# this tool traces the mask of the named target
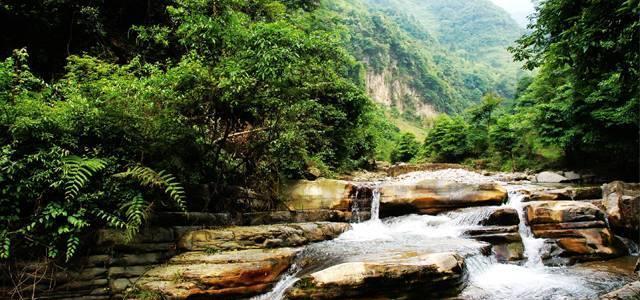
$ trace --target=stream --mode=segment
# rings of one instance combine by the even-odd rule
[[[466,230],[483,227],[477,224],[491,214],[497,206],[466,208],[434,216],[430,215],[409,215],[379,219],[380,194],[378,188],[373,188],[371,205],[371,218],[366,221],[353,223],[351,230],[345,232],[336,239],[309,245],[297,256],[295,263],[273,288],[271,292],[252,298],[258,300],[283,299],[287,289],[303,276],[339,263],[358,261],[373,261],[399,257],[413,251],[421,253],[454,252],[464,256],[468,275],[467,284],[458,297],[462,299],[593,299],[602,294],[618,288],[632,280],[629,276],[606,266],[583,264],[553,267],[543,265],[541,255],[544,243],[543,239],[534,238],[529,227],[524,223],[523,196],[515,192],[509,192],[509,200],[502,206],[513,207],[520,216],[519,232],[523,240],[525,260],[512,263],[500,263],[491,255],[487,255],[488,244],[463,236]]]

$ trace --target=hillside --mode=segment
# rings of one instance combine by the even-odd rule
[[[508,14],[488,1],[478,0],[467,6],[467,1],[435,1],[389,0],[347,1],[332,0],[324,2],[325,14],[332,15],[330,19],[345,29],[347,47],[357,59],[365,65],[363,79],[368,93],[374,101],[387,108],[398,110],[406,120],[418,123],[423,119],[431,119],[439,112],[458,112],[478,101],[485,93],[494,91],[505,97],[513,97],[519,66],[513,62],[506,49],[522,32]]]

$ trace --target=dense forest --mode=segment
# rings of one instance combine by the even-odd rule
[[[121,228],[133,237],[153,210],[246,211],[276,206],[280,184],[287,179],[324,177],[375,166],[376,160],[461,162],[481,168],[508,170],[538,170],[544,168],[574,168],[637,179],[640,75],[638,0],[596,2],[551,0],[541,2],[529,30],[513,35],[512,22],[503,12],[486,13],[488,1],[433,1],[424,6],[418,1],[387,1],[191,0],[140,1],[4,0],[0,6],[0,17],[9,29],[0,38],[0,257],[7,258],[24,248],[36,249],[30,254],[71,259],[86,232],[99,227]],[[367,74],[388,70],[410,88],[412,97],[402,99],[402,117],[423,125],[419,110],[426,104],[439,113],[423,142],[396,127],[387,117],[393,106],[380,107],[368,95]],[[491,28],[462,37],[451,32],[466,32],[464,15],[471,13],[493,18],[468,17]],[[505,61],[510,39],[522,36],[508,49],[518,62]],[[521,63],[528,71],[516,70]]]

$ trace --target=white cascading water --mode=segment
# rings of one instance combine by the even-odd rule
[[[379,186],[376,184],[372,189],[371,213],[370,219],[373,221],[379,221],[380,198],[381,195]]]
[[[531,228],[527,225],[525,220],[524,205],[522,202],[524,195],[516,192],[509,192],[509,197],[507,205],[515,209],[518,213],[520,221],[518,225],[524,248],[524,254],[527,260],[524,266],[534,268],[540,268],[544,266],[541,257],[541,253],[544,243],[544,239],[535,238],[532,233]]]
[[[605,272],[578,269],[567,267],[544,267],[541,256],[544,240],[535,238],[525,222],[523,195],[510,191],[508,201],[505,206],[514,208],[520,216],[519,231],[522,239],[527,260],[523,265],[500,263],[491,255],[485,257],[481,249],[487,245],[464,236],[464,231],[480,228],[479,223],[490,215],[498,207],[474,207],[462,209],[435,216],[427,215],[408,215],[381,220],[379,216],[380,208],[380,183],[362,188],[371,188],[371,215],[369,220],[350,224],[352,228],[333,240],[308,245],[298,256],[305,257],[296,261],[303,262],[307,267],[294,266],[285,274],[269,293],[253,298],[261,300],[281,300],[288,290],[298,279],[321,266],[325,267],[343,262],[354,261],[370,261],[392,258],[407,252],[423,252],[427,253],[448,252],[455,252],[465,257],[466,269],[469,275],[468,285],[460,295],[460,299],[595,299],[604,290],[611,290],[620,286],[621,280]],[[353,213],[359,213],[357,205]],[[357,215],[354,221],[360,221]]]

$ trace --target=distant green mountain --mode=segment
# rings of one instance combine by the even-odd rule
[[[457,112],[478,101],[485,93],[494,92],[506,97],[513,97],[520,66],[514,63],[506,49],[523,32],[505,11],[486,0],[357,0],[353,1],[337,0],[323,1],[323,9],[318,12],[321,22],[329,21],[343,28],[346,46],[365,67],[361,78],[370,96],[377,102],[411,121],[417,121],[434,116],[438,112]]]

